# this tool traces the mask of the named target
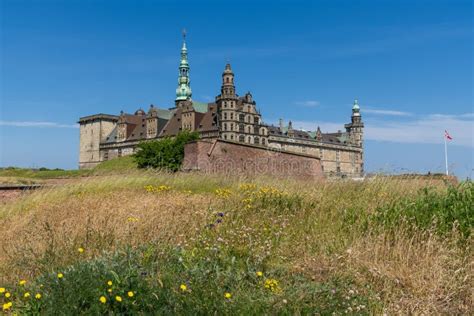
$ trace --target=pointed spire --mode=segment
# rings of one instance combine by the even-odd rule
[[[190,69],[187,57],[186,38],[186,31],[187,30],[183,29],[183,43],[181,51],[181,59],[179,67],[179,71],[178,86],[176,90],[176,101],[186,100],[192,96],[192,91],[190,86],[189,69]]]

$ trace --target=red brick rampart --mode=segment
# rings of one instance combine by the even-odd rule
[[[271,148],[222,140],[199,140],[185,145],[185,153],[182,170],[187,171],[192,171],[194,170],[206,173],[218,173],[238,175],[248,175],[269,174],[277,176],[303,178],[307,179],[324,177],[319,158],[303,154],[272,150]]]

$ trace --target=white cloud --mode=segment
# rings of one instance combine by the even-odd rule
[[[392,110],[374,109],[367,108],[369,109],[362,109],[362,113],[367,113],[379,115],[398,116],[411,116],[414,114],[407,112]]]
[[[444,129],[448,130],[453,139],[451,142],[454,145],[458,145],[474,147],[474,121],[467,119],[461,119],[455,116],[446,116],[438,117],[430,115],[413,121],[399,121],[389,122],[382,125],[375,122],[371,122],[367,123],[365,128],[366,138],[372,140],[397,142],[402,143],[427,143],[436,144],[444,142]]]
[[[315,100],[308,100],[306,101],[299,101],[295,102],[296,105],[308,107],[316,107],[320,105],[320,102]]]
[[[79,128],[79,124],[62,124],[54,122],[47,122],[25,121],[5,121],[1,120],[0,122],[0,126],[4,126],[25,127],[31,127],[52,128]]]

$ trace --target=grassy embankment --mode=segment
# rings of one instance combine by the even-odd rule
[[[0,245],[0,287],[7,288],[0,298],[8,312],[33,313],[100,314],[110,310],[117,313],[194,314],[344,314],[414,313],[419,314],[456,314],[473,312],[472,250],[473,204],[474,187],[472,183],[463,183],[453,188],[440,181],[380,179],[362,182],[322,182],[314,183],[260,178],[249,183],[247,179],[189,174],[164,174],[144,172],[120,176],[93,177],[63,186],[38,191],[0,208],[0,225],[2,232]],[[19,285],[20,280],[26,280],[26,284]]]
[[[24,184],[41,183],[46,180],[57,179],[72,179],[81,177],[85,177],[97,175],[105,175],[117,173],[130,172],[136,171],[136,164],[131,156],[128,156],[117,159],[113,159],[102,163],[93,169],[76,169],[72,170],[54,169],[39,168],[39,169],[9,167],[0,169],[0,184]]]

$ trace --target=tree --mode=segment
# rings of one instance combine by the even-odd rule
[[[139,144],[137,153],[134,154],[134,158],[139,168],[155,168],[167,170],[174,172],[178,171],[180,169],[184,156],[184,145],[189,142],[199,139],[199,134],[195,132],[184,131],[179,133],[176,137],[166,137],[160,140],[148,141],[144,141]]]

